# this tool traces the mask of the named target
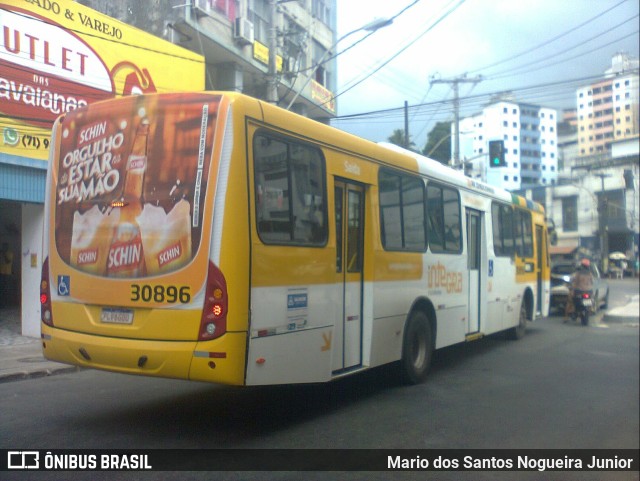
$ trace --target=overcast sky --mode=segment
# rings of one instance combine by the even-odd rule
[[[436,121],[452,120],[452,86],[448,83],[430,83],[431,78],[448,80],[467,74],[467,79],[484,78],[480,83],[460,83],[461,115],[466,116],[480,111],[492,93],[512,90],[515,100],[558,109],[575,108],[575,91],[577,86],[592,83],[591,77],[600,75],[611,66],[611,57],[615,52],[624,51],[638,59],[639,1],[633,0],[420,0],[395,19],[392,25],[382,28],[338,56],[338,117],[387,109],[401,109],[407,100],[410,107],[410,136],[421,150],[428,134]],[[351,33],[375,19],[393,17],[416,0],[337,0],[338,53],[365,36],[365,31]],[[375,141],[385,141],[395,129],[404,127],[403,112],[399,110],[351,119],[337,119],[333,125]]]

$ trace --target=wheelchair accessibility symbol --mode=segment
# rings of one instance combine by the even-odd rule
[[[61,296],[69,296],[70,294],[70,278],[69,276],[59,275],[58,278],[58,295]]]

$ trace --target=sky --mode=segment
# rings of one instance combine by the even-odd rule
[[[479,113],[494,93],[512,91],[512,100],[561,110],[575,107],[577,87],[589,84],[610,67],[612,55],[621,50],[638,59],[639,2],[635,0],[419,0],[412,6],[416,0],[337,0],[338,74],[337,100],[338,112],[332,125],[374,141],[386,141],[395,129],[404,129],[404,102],[409,102],[409,136],[419,150],[424,147],[428,133],[436,122],[453,120],[452,83],[442,82],[466,75],[466,80],[476,80],[481,75],[481,82],[459,82],[460,117]],[[392,23],[367,36],[368,32],[359,29],[376,19],[393,17],[406,8]],[[357,115],[380,111],[370,115]]]

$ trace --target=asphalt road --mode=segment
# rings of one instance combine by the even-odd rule
[[[326,385],[280,386],[261,388],[234,388],[172,380],[136,377],[93,371],[87,371],[0,385],[0,448],[17,449],[268,448],[370,448],[393,449],[522,448],[639,448],[639,341],[637,325],[593,325],[586,328],[554,316],[531,325],[524,339],[514,342],[495,337],[438,351],[427,383],[408,387],[397,384],[394,369],[384,368]],[[225,473],[215,479],[390,479],[389,473],[253,473]],[[394,473],[394,479],[498,479],[497,473]],[[546,473],[543,479],[638,479],[638,473],[566,473]],[[203,473],[137,473],[129,479],[212,479]],[[123,479],[120,473],[76,473],[64,478],[79,479]],[[500,473],[500,479],[542,479],[539,473],[511,473]],[[37,478],[15,476],[11,479],[60,479],[60,473],[38,473]]]

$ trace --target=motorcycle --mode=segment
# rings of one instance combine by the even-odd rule
[[[593,308],[594,304],[593,305],[592,293],[589,291],[576,291],[573,296],[574,308],[574,312],[572,313],[572,317],[574,320],[579,317],[581,321],[581,324],[585,326],[589,324],[589,315]]]

